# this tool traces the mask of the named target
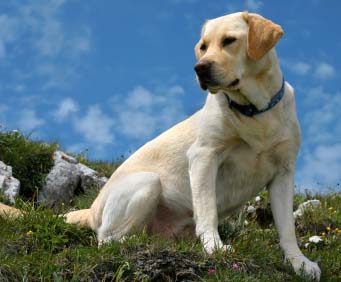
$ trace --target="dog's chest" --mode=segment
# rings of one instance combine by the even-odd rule
[[[228,156],[220,166],[218,170],[216,187],[217,195],[217,204],[219,214],[223,216],[228,214],[241,206],[265,187],[272,179],[276,171],[276,160],[273,152],[269,151],[260,153],[255,152],[247,146],[242,146],[230,152]]]

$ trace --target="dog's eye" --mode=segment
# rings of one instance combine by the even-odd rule
[[[201,52],[202,51],[205,51],[207,48],[206,44],[203,43],[200,47]]]
[[[236,42],[236,38],[234,37],[226,37],[224,40],[223,38],[222,45],[224,47],[234,42],[235,40]]]

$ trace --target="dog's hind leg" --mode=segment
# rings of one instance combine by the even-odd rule
[[[150,172],[142,172],[138,173],[134,173],[126,176],[115,184],[115,187],[110,188],[111,191],[106,201],[102,215],[102,221],[97,231],[99,245],[114,240],[120,240],[124,236],[128,234],[132,231],[137,231],[142,229],[151,219],[156,209],[159,202],[161,191],[161,182],[158,174]]]

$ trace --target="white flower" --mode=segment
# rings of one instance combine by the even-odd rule
[[[245,227],[246,226],[250,223],[246,220],[244,222]]]
[[[317,235],[313,236],[309,238],[309,242],[317,244],[318,243],[323,241],[323,239],[319,236],[315,236]]]
[[[255,199],[256,203],[257,202],[261,201],[261,197],[260,196],[256,196]]]
[[[304,247],[307,248],[308,248],[309,244],[310,243],[305,243]]]
[[[256,210],[256,208],[251,205],[249,207],[248,205],[247,212],[250,213],[254,213]]]

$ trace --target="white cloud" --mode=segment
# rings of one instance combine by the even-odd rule
[[[31,109],[26,109],[21,112],[19,122],[18,120],[18,125],[19,129],[24,131],[27,132],[34,130],[45,123],[45,121],[37,116],[35,111]]]
[[[334,138],[341,140],[341,125],[339,121],[339,110],[341,107],[341,93],[328,93],[324,91],[323,87],[320,86],[306,91],[305,97],[307,108],[303,119],[304,131],[306,138],[305,142],[308,144],[326,144],[326,142],[333,142]]]
[[[181,95],[185,92],[181,86],[176,85],[165,89],[159,93],[154,93],[142,86],[135,87],[132,92],[130,92],[124,100],[117,97],[113,99],[113,106],[119,123],[116,128],[118,132],[122,133],[128,137],[135,139],[142,140],[150,138],[158,131],[164,131],[177,122],[184,119],[185,115],[181,101]]]
[[[318,79],[323,80],[329,79],[335,76],[336,72],[334,66],[325,62],[316,62],[312,63],[300,61],[297,61],[297,59],[287,59],[283,58],[282,57],[281,62],[285,68],[298,75],[311,75]]]
[[[68,97],[62,100],[59,105],[58,108],[53,114],[57,121],[64,121],[72,114],[78,111],[78,105],[73,99]]]
[[[64,36],[61,23],[58,21],[52,18],[52,19],[47,20],[41,28],[40,32],[41,32],[40,38],[38,38],[35,42],[35,46],[38,50],[41,55],[46,56],[54,56],[58,55],[61,51],[63,47],[64,41]]]
[[[0,58],[5,58],[7,54],[6,47],[6,45],[15,40],[17,36],[17,32],[19,25],[18,21],[14,18],[9,16],[6,14],[2,14],[0,17]]]
[[[64,42],[64,34],[68,34],[64,28],[62,22],[59,18],[58,14],[65,2],[64,0],[48,0],[46,1],[28,1],[28,3],[19,7],[19,12],[18,19],[21,23],[26,25],[27,29],[22,29],[23,34],[30,36],[33,45],[41,56],[56,56],[61,52]]]
[[[151,136],[155,130],[157,126],[157,118],[153,117],[150,113],[145,112],[133,111],[132,109],[128,109],[119,113],[120,128],[123,134],[129,137],[137,139],[143,138],[147,138]]]
[[[320,105],[324,105],[329,99],[332,95],[332,94],[326,92],[323,87],[324,86],[320,85],[309,89],[305,89],[304,92],[305,97],[301,97],[305,99],[303,99],[304,105],[310,108],[316,107],[316,106]]]
[[[91,44],[91,33],[89,29],[84,27],[83,31],[79,31],[79,34],[69,39],[66,43],[67,47],[73,52],[73,55],[77,56],[90,52],[92,47]]]
[[[339,121],[339,110],[341,107],[341,93],[329,93],[324,90],[322,85],[314,88],[306,90],[304,100],[305,111],[302,122],[302,131],[303,135],[302,142],[301,158],[303,162],[297,172],[297,182],[304,188],[314,189],[325,188],[329,185],[335,187],[341,180],[341,124]]]
[[[327,63],[323,62],[322,62],[317,65],[317,66],[314,73],[315,77],[323,80],[326,79],[332,78],[335,74],[335,70],[333,66]]]
[[[81,118],[76,118],[74,123],[74,127],[76,131],[82,134],[88,143],[93,144],[104,145],[112,143],[114,140],[114,127],[113,129],[114,121],[110,117],[103,113],[99,105],[94,105],[89,108],[85,116]]]
[[[127,100],[126,98],[126,103],[129,107],[130,108],[146,108],[150,107],[154,103],[153,98],[154,98],[152,93],[143,87],[141,86],[137,86],[129,95]]]
[[[255,11],[255,12],[259,11],[262,6],[263,6],[263,2],[262,1],[252,0],[246,0],[244,6],[245,4],[246,9],[250,10],[251,11]]]
[[[299,75],[307,75],[311,69],[311,65],[307,63],[303,62],[296,62],[291,64],[290,69],[294,72]]]
[[[76,66],[72,66],[67,64],[63,65],[60,65],[52,63],[41,62],[36,65],[34,70],[40,77],[44,78],[44,82],[40,85],[42,90],[49,90],[55,88],[63,89],[68,87],[70,81],[76,78],[77,76]]]
[[[13,59],[20,49],[20,55],[25,54],[27,58],[30,58],[30,69],[27,69],[26,65],[20,65],[16,64],[16,67],[8,70],[8,73],[12,73],[11,77],[15,80],[7,83],[17,84],[22,77],[17,77],[16,74],[21,73],[30,73],[31,75],[25,78],[27,80],[41,78],[43,82],[40,88],[41,90],[60,89],[68,87],[78,76],[78,70],[84,55],[89,53],[92,49],[91,39],[91,31],[87,24],[75,25],[65,22],[63,16],[62,12],[67,3],[65,0],[43,0],[37,1],[29,0],[22,4],[18,5],[14,3],[15,11],[10,17],[6,14],[0,15],[0,58]],[[8,66],[16,62],[9,61]],[[9,44],[13,45],[13,48],[8,48]],[[23,44],[28,45],[22,49]]]
[[[298,182],[304,184],[305,189],[306,188],[314,189],[318,188],[318,184],[322,184],[325,189],[327,184],[334,187],[341,181],[341,143],[338,143],[330,145],[320,145],[316,147],[313,151],[309,151],[305,152],[304,157],[304,164],[302,168],[297,172],[298,178]]]
[[[83,143],[75,143],[66,147],[66,151],[69,152],[71,152],[76,154],[80,154],[82,153],[86,155],[87,151],[89,148],[89,144]]]

